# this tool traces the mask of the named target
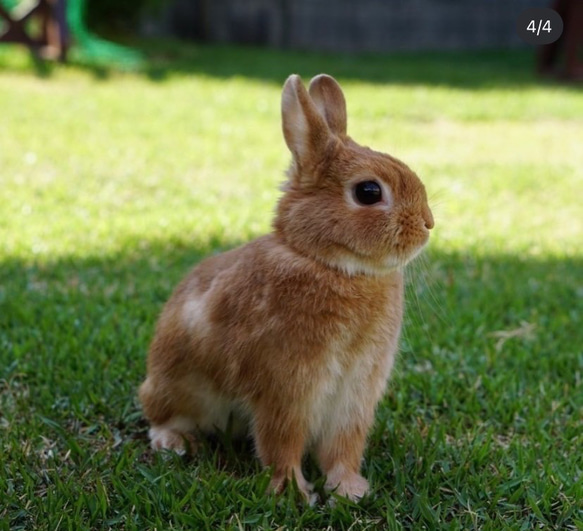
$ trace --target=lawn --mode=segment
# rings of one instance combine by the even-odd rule
[[[33,67],[25,51],[0,47],[0,529],[472,529],[583,529],[583,93],[580,87],[538,82],[529,51],[343,56],[159,43],[143,44],[150,61],[141,71],[125,72],[81,65]],[[288,156],[281,134],[279,104],[281,85],[289,73],[297,72],[307,79],[323,70],[341,81],[348,101],[349,133],[358,141],[402,158],[423,178],[437,222],[427,252],[408,268],[407,315],[397,366],[370,437],[363,472],[371,481],[372,493],[357,505],[339,500],[306,508],[290,491],[280,498],[265,493],[270,476],[260,468],[250,443],[210,439],[193,459],[151,454],[135,390],[145,375],[145,356],[159,310],[177,282],[202,256],[238,245],[267,232]],[[316,466],[307,459],[307,477],[322,486]]]

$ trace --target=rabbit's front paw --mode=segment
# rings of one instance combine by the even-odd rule
[[[332,480],[328,479],[325,486],[326,489],[334,492],[339,495],[347,498],[352,501],[357,501],[363,497],[369,490],[369,484],[367,480],[359,474],[355,473],[348,474],[339,480]]]

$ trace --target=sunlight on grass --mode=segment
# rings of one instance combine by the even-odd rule
[[[124,248],[129,240],[174,238],[204,240],[211,232],[227,241],[245,241],[267,230],[288,155],[280,133],[279,114],[280,85],[242,78],[215,79],[199,75],[153,82],[138,75],[121,75],[111,81],[93,81],[88,74],[66,67],[48,80],[15,73],[0,77],[0,94],[3,104],[0,162],[3,203],[1,233],[7,255],[52,257]],[[552,86],[518,90],[507,89],[478,91],[427,85],[409,86],[347,82],[350,132],[356,139],[376,149],[388,151],[411,165],[423,178],[435,204],[437,223],[433,246],[460,249],[471,247],[503,252],[574,253],[582,231],[583,216],[575,191],[583,185],[582,96],[571,89]]]

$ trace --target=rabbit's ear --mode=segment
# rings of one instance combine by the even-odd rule
[[[329,128],[323,116],[318,110],[304,86],[300,77],[294,74],[287,79],[284,85],[282,96],[282,124],[284,137],[287,145],[294,157],[295,162],[301,167],[306,167],[317,164],[332,136]]]
[[[331,131],[338,136],[346,135],[347,127],[347,119],[346,102],[341,87],[333,77],[325,74],[321,74],[312,78],[309,87],[309,94],[316,105],[319,111],[324,117]]]

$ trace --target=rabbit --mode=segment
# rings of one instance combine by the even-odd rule
[[[281,104],[283,136],[293,158],[277,205],[271,233],[232,250],[205,259],[179,284],[161,313],[147,359],[147,377],[139,391],[144,414],[150,422],[149,438],[153,449],[170,449],[181,453],[197,444],[195,434],[226,429],[231,417],[234,430],[251,434],[259,461],[271,470],[271,488],[278,493],[292,480],[308,500],[315,500],[312,488],[301,471],[302,457],[311,451],[325,477],[325,489],[356,501],[369,492],[369,482],[359,474],[368,433],[374,419],[375,408],[383,394],[397,351],[403,313],[403,267],[424,248],[434,224],[424,185],[413,171],[398,159],[357,144],[347,134],[347,114],[344,94],[335,79],[322,73],[311,80],[307,91],[298,75],[291,75],[284,84]]]

